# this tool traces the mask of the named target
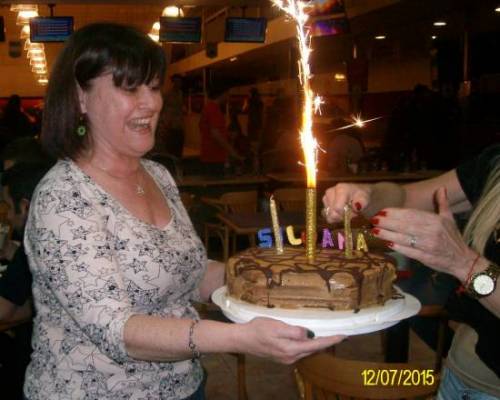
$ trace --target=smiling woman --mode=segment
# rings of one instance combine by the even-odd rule
[[[165,168],[141,157],[154,146],[154,134],[162,102],[160,90],[165,70],[163,50],[146,35],[124,26],[111,24],[92,24],[74,33],[55,64],[48,88],[41,139],[48,151],[60,160],[42,180],[33,196],[25,237],[26,251],[34,278],[33,291],[37,314],[34,326],[34,351],[27,371],[24,391],[28,400],[90,398],[94,399],[149,398],[166,400],[203,399],[203,372],[198,358],[202,352],[241,352],[268,357],[288,363],[338,342],[338,337],[307,339],[306,329],[259,317],[243,326],[200,319],[192,303],[194,299],[207,300],[216,288],[223,285],[224,265],[207,259],[206,252],[182,204],[175,182]]]

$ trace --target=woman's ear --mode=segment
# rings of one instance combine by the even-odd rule
[[[86,114],[87,113],[87,109],[86,105],[87,101],[87,95],[86,93],[77,82],[76,85],[79,102],[80,108],[80,110],[82,114]]]

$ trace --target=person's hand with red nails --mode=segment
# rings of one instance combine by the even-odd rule
[[[365,185],[344,183],[340,183],[333,187],[327,189],[323,197],[324,211],[325,209],[324,215],[327,221],[331,223],[342,221],[344,214],[344,206],[351,203],[354,213],[359,213],[366,208],[370,200],[372,191],[372,185]]]
[[[435,194],[435,198],[438,209],[437,213],[412,209],[396,208],[387,208],[382,210],[371,219],[374,226],[372,233],[378,238],[387,241],[390,248],[410,258],[415,259],[432,268],[455,276],[462,281],[466,280],[467,271],[477,255],[464,241],[450,211],[445,189],[440,187]]]
[[[386,207],[403,207],[405,202],[406,194],[405,190],[402,186],[392,183],[384,182],[373,184],[360,184],[340,183],[326,190],[322,200],[324,205],[323,214],[328,223],[334,223],[342,220],[344,215],[344,205],[351,204],[353,211],[353,215],[362,214],[366,217],[371,217],[377,212]]]

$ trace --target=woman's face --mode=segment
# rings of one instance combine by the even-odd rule
[[[150,150],[154,144],[154,136],[159,114],[162,107],[162,98],[158,81],[153,81],[148,85],[144,84],[132,89],[127,89],[115,86],[111,74],[106,74],[92,80],[90,88],[86,91],[80,90],[79,93],[82,112],[86,114],[94,150],[104,150],[120,156],[140,157]]]

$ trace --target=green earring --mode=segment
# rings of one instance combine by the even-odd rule
[[[84,114],[82,114],[79,119],[79,122],[77,127],[76,132],[79,137],[81,137],[85,136],[87,132],[87,128],[85,122]]]

